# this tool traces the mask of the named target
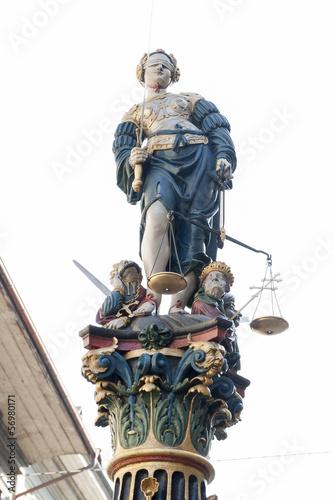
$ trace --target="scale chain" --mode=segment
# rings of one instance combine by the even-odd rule
[[[267,283],[262,287],[250,287],[250,289],[253,288],[259,288],[260,290],[260,291],[251,296],[251,297],[248,302],[247,302],[229,319],[232,320],[248,305],[248,304],[258,296],[263,289],[267,289],[272,282],[279,274],[278,272],[272,279],[270,279],[268,283]],[[267,282],[267,279],[266,280]]]

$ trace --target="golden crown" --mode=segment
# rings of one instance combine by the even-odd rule
[[[201,284],[209,273],[215,271],[221,272],[226,278],[230,287],[233,285],[234,281],[234,277],[229,266],[228,266],[223,262],[216,261],[209,264],[209,265],[204,268],[199,278]]]

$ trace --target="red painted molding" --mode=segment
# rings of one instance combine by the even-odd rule
[[[149,455],[145,456],[137,456],[119,462],[110,470],[110,475],[112,479],[117,470],[124,466],[134,463],[152,461],[176,462],[191,466],[200,470],[203,472],[207,480],[209,479],[210,475],[208,469],[199,463],[189,459],[185,458],[171,456],[159,455]]]

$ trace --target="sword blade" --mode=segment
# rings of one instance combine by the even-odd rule
[[[101,291],[106,295],[110,295],[111,291],[100,281],[83,266],[75,260],[73,260],[73,262],[88,279]]]

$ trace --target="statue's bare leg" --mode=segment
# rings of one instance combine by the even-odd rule
[[[167,266],[170,254],[170,248],[167,234],[165,234],[168,223],[167,215],[168,211],[160,201],[155,201],[147,211],[146,218],[146,225],[144,235],[142,240],[141,253],[146,275],[148,278],[151,273],[164,272]],[[147,287],[147,301],[139,307],[135,313],[136,315],[153,313],[159,307],[161,300],[161,295],[153,291]],[[163,244],[161,244],[163,239]]]
[[[170,314],[174,314],[185,313],[184,309],[188,301],[192,294],[196,291],[197,286],[197,282],[195,275],[193,271],[184,276],[187,282],[187,287],[183,290],[171,296],[171,305],[169,311]]]

